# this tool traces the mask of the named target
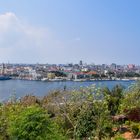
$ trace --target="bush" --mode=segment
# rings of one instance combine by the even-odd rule
[[[116,137],[115,140],[127,140],[125,138],[121,137]]]
[[[14,97],[11,101],[4,104],[0,105],[0,140],[49,140],[82,139],[102,139],[113,138],[116,140],[126,140],[120,136],[122,135],[117,135],[119,130],[123,128],[124,122],[118,123],[118,120],[114,123],[112,118],[119,116],[125,116],[128,120],[126,127],[134,133],[136,137],[140,136],[140,128],[139,119],[140,107],[139,109],[140,101],[140,88],[139,84],[137,84],[131,88],[124,94],[122,87],[116,85],[112,90],[105,88],[102,90],[93,86],[86,88],[81,88],[77,90],[65,91],[56,91],[51,93],[43,98],[44,99],[39,99],[35,96],[26,96],[18,100]]]
[[[139,137],[140,135],[140,123],[137,123],[131,122],[130,126],[132,131],[136,137]]]
[[[140,102],[140,82],[138,82],[134,85],[133,85],[125,92],[124,97],[121,101],[120,110],[121,113],[124,113],[125,110],[130,110],[135,108],[139,108]]]
[[[53,140],[51,139],[57,140],[61,140],[65,139],[61,136],[61,132],[60,135],[56,125],[52,122],[46,112],[41,108],[37,106],[31,106],[26,108],[25,108],[18,113],[20,114],[11,113],[9,120],[9,126],[8,131],[10,138],[10,140],[46,140]]]
[[[77,127],[77,135],[79,138],[88,137],[92,136],[92,132],[95,128],[96,127],[96,123],[94,119],[94,113],[92,108],[87,108],[84,110],[83,108],[83,110],[80,114],[78,118]]]

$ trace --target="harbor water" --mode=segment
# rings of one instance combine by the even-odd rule
[[[49,82],[35,81],[17,80],[7,80],[3,81],[0,81],[0,101],[8,100],[12,95],[16,94],[16,97],[19,98],[24,96],[28,94],[35,95],[40,97],[46,95],[51,91],[56,90],[63,90],[64,88],[69,89],[77,89],[81,87],[85,87],[90,86],[94,84],[101,87],[107,86],[107,87],[111,88],[117,84],[120,84],[126,88],[130,86],[130,85],[135,83],[135,81],[101,81],[83,82],[65,81]]]

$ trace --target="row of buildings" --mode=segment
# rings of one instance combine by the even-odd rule
[[[0,64],[0,74],[9,76],[14,79],[18,79],[35,80],[40,80],[45,81],[50,80],[48,81],[65,80],[90,80],[106,80],[129,79],[139,79],[140,75],[140,66],[137,66],[133,64],[125,65],[118,65],[114,63],[110,64],[111,65],[103,64],[99,65],[91,64],[85,64],[81,61],[80,60],[79,64],[71,64],[73,63],[67,64]]]

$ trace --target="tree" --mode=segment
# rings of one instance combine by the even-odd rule
[[[107,104],[106,104],[105,100],[99,101],[101,100],[94,100],[92,104],[89,104],[81,110],[80,115],[78,117],[77,134],[78,138],[89,138],[101,140],[102,139],[108,138],[112,136],[113,136],[112,128],[112,124],[111,118],[109,114],[109,112],[107,108]]]
[[[140,83],[139,80],[136,84],[132,85],[128,88],[128,91],[127,89],[124,95],[124,97],[121,101],[120,111],[123,112],[127,109],[128,110],[134,109],[135,108],[139,108],[140,106]]]
[[[123,97],[123,87],[121,85],[117,85],[111,90],[107,87],[106,86],[103,90],[104,97],[107,102],[108,106],[108,110],[110,111],[110,115],[115,115],[117,112],[118,111],[121,100]]]
[[[64,133],[68,135],[69,137],[70,138],[76,140],[76,139],[91,138],[97,138],[100,140],[106,137],[111,136],[112,132],[111,119],[106,101],[102,97],[102,93],[100,89],[93,86],[91,87],[87,88],[82,88],[78,90],[74,90],[69,92],[64,92],[60,94],[63,96],[58,96],[55,101],[59,111],[55,118],[59,126],[63,127],[64,131]]]
[[[6,112],[5,114],[6,111],[3,106],[0,106],[0,140],[7,140],[8,139],[7,128],[8,128],[7,121],[8,123]]]
[[[31,106],[26,108],[25,108],[16,114],[15,112],[12,112],[9,117],[9,126],[8,131],[10,139],[11,140],[53,140],[51,139],[58,140],[64,139],[64,138],[58,130],[57,127],[51,120],[45,111],[41,108],[37,106]]]

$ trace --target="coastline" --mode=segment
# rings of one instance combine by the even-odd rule
[[[135,79],[137,78],[130,78],[116,79],[49,79],[41,80],[43,79],[38,80],[34,79],[22,78],[23,79],[19,78],[11,78],[7,80],[20,80],[31,81],[35,81],[50,82],[64,82],[68,81],[77,82],[86,82],[101,81],[125,81],[123,82],[127,81],[125,82],[130,81],[139,81],[140,79],[139,78]],[[2,81],[1,79],[0,81]]]

